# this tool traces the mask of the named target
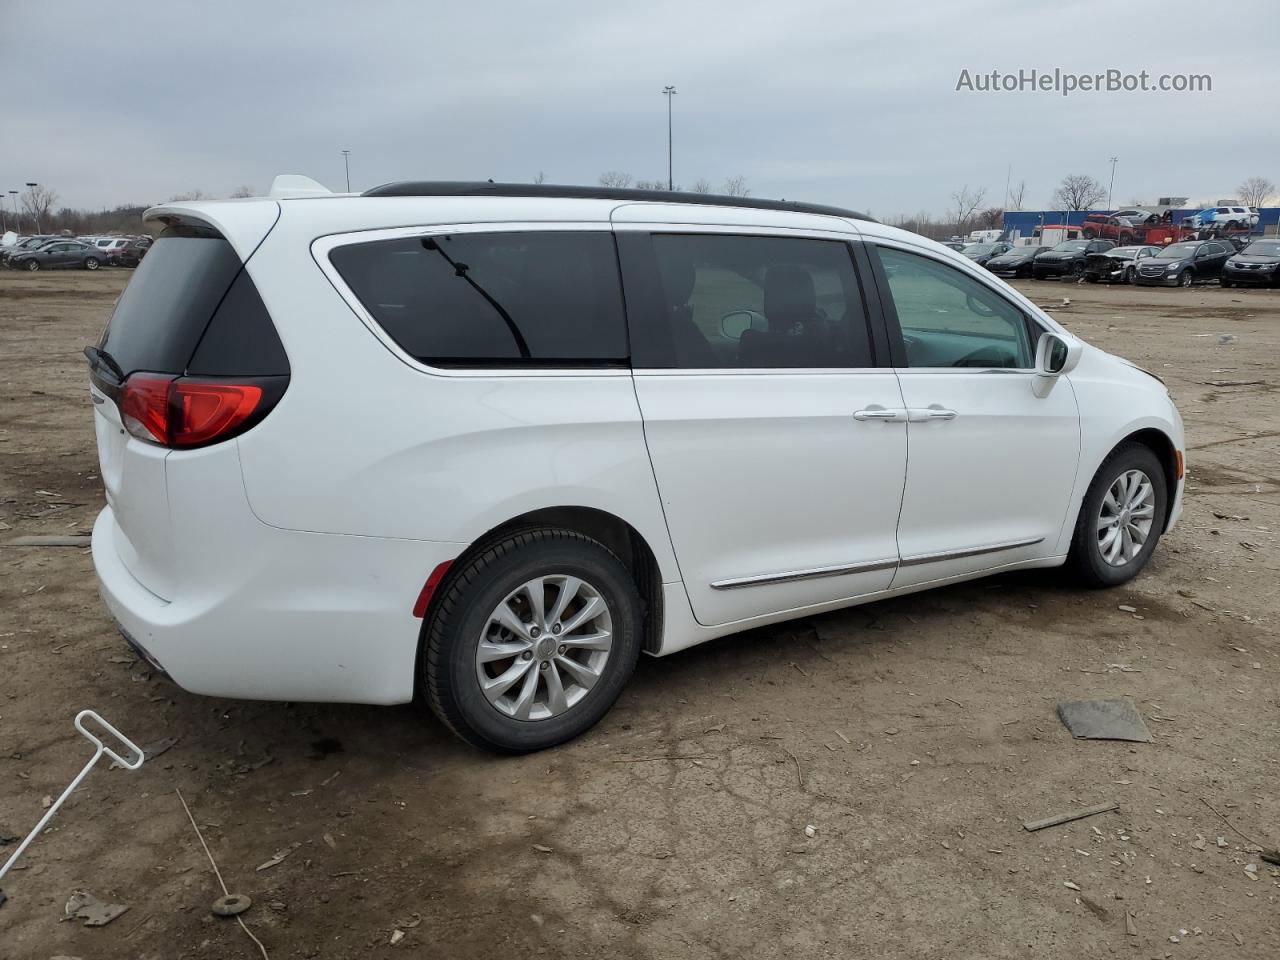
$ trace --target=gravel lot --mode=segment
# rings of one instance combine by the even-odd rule
[[[1188,423],[1190,484],[1186,513],[1142,577],[1120,591],[1084,592],[1051,572],[1000,577],[730,637],[664,660],[645,660],[614,711],[587,737],[549,752],[517,759],[488,757],[454,742],[424,709],[229,702],[186,695],[132,661],[100,605],[87,549],[0,547],[0,838],[25,834],[88,756],[70,721],[78,708],[94,707],[141,743],[177,737],[177,744],[136,773],[97,769],[3,885],[10,899],[0,910],[0,958],[252,958],[261,954],[236,923],[209,915],[220,889],[174,790],[180,787],[230,888],[255,900],[244,919],[274,958],[412,956],[939,958],[1274,957],[1280,932],[1280,876],[1242,835],[1280,847],[1280,644],[1275,626],[1280,609],[1280,291],[1135,289],[1024,282],[1032,296],[1075,331],[1165,377]],[[0,545],[16,535],[86,533],[102,503],[81,347],[98,335],[128,271],[0,275]],[[1073,741],[1054,714],[1061,699],[1131,695],[1156,736],[1153,744]],[[74,890],[131,907],[103,929],[58,922]],[[1119,810],[1034,834],[1021,822],[1114,799]]]

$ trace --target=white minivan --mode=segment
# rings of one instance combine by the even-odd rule
[[[617,698],[641,651],[660,656],[743,629],[1008,570],[1070,564],[1085,585],[1114,586],[1135,576],[1181,511],[1183,423],[1160,379],[1082,342],[1026,298],[955,251],[850,211],[816,205],[679,193],[485,183],[406,182],[339,196],[302,177],[283,177],[268,198],[163,204],[145,215],[165,228],[119,301],[99,344],[86,348],[107,505],[94,524],[93,555],[106,606],[130,643],[186,690],[215,696],[392,704],[422,696],[452,730],[475,745],[511,752],[549,747],[589,729]]]

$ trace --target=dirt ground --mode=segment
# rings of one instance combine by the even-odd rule
[[[230,888],[254,898],[244,920],[274,958],[438,957],[839,958],[1275,957],[1280,951],[1280,876],[1245,838],[1280,847],[1280,639],[1280,291],[1131,289],[1027,281],[1032,296],[1076,332],[1166,378],[1188,423],[1190,483],[1185,515],[1141,578],[1122,590],[1086,592],[1052,572],[999,577],[735,636],[662,660],[644,659],[617,707],[591,734],[558,749],[522,758],[494,758],[459,744],[424,709],[217,701],[185,694],[132,661],[99,602],[87,549],[0,547],[0,839],[26,834],[90,753],[70,724],[77,709],[93,707],[141,743],[177,737],[177,744],[135,773],[97,768],[3,884],[10,900],[0,908],[0,958],[250,958],[262,955],[237,924],[209,913],[220,888],[175,792],[180,787]],[[87,533],[102,503],[81,347],[96,338],[127,273],[0,274],[0,545],[17,535]],[[1133,696],[1156,738],[1151,745],[1073,740],[1054,715],[1060,699]],[[65,901],[77,889],[131,908],[106,928],[61,921]],[[1032,834],[1021,822],[1111,800],[1119,810]]]

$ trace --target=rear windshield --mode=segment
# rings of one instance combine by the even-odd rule
[[[152,245],[117,304],[100,345],[127,374],[138,371],[216,375],[268,375],[288,373],[288,364],[271,321],[252,281],[231,244],[209,227],[186,225],[167,228]]]
[[[418,360],[443,366],[530,365],[621,365],[629,356],[616,253],[612,236],[605,232],[541,231],[525,232],[466,233],[368,242],[337,247],[329,254],[332,264],[372,317],[404,351]]]

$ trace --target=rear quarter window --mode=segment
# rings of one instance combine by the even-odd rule
[[[628,359],[628,343],[616,252],[611,232],[540,231],[455,234],[391,239],[339,246],[329,253],[330,262],[365,309],[398,346],[415,359],[438,366],[570,366],[625,365]]]

